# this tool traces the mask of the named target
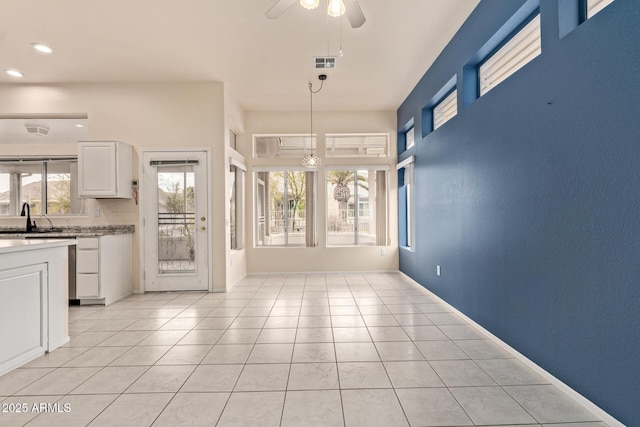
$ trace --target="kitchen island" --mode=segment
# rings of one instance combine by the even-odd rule
[[[133,290],[132,240],[135,229],[134,225],[78,225],[47,228],[40,227],[27,233],[24,227],[20,228],[5,226],[0,226],[0,239],[70,239],[77,240],[77,245],[69,253],[70,265],[69,299],[82,304],[97,304],[108,305],[131,294]]]
[[[0,374],[1,375],[47,352],[52,351],[68,342],[68,245],[76,245],[76,240],[17,239],[13,240],[0,240]]]

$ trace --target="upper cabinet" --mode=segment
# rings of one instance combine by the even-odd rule
[[[96,141],[92,142],[78,142],[78,159],[79,179],[78,196],[88,198],[132,198],[132,147],[125,143],[114,141]]]

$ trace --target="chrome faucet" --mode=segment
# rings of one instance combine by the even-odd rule
[[[30,209],[29,205],[27,202],[23,203],[22,210],[20,216],[25,216],[25,208],[26,210],[26,231],[27,233],[32,231],[32,230],[36,228],[36,225],[34,220],[32,224],[30,213]]]

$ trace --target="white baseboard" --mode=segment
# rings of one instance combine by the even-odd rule
[[[399,271],[402,276],[434,298],[465,320],[473,327],[486,336],[491,340],[535,372],[547,380],[586,409],[598,417],[605,423],[612,427],[626,427],[620,422],[589,400],[519,352],[500,339],[468,317],[463,313],[404,273]]]
[[[275,275],[323,275],[342,274],[346,275],[353,274],[377,274],[394,273],[398,273],[398,270],[368,270],[364,271],[306,271],[300,272],[300,271],[266,272],[257,272],[247,273],[246,277],[256,276]]]

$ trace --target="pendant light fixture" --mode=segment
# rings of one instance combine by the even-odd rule
[[[308,83],[310,94],[310,132],[309,136],[310,150],[310,154],[305,154],[302,160],[302,166],[309,168],[318,168],[321,164],[321,158],[314,154],[313,133],[313,94],[320,92],[323,86],[324,81],[328,78],[326,74],[320,74],[318,77],[321,82],[319,90],[313,91],[313,86],[311,82]]]
[[[306,9],[310,9],[309,10],[317,8],[319,5],[319,1],[321,0],[300,0],[300,4]]]
[[[338,17],[344,14],[346,10],[345,6],[342,0],[329,0],[328,5],[328,15],[332,17]]]

